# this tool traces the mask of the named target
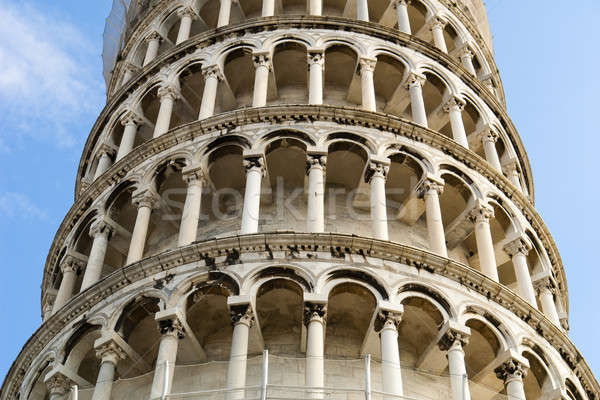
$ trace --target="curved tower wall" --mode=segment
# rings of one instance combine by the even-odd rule
[[[587,364],[568,338],[568,295],[563,266],[553,238],[535,209],[530,166],[520,138],[505,110],[502,85],[494,63],[489,27],[481,1],[437,1],[295,0],[186,1],[165,0],[138,3],[122,35],[116,65],[109,75],[107,103],[87,140],[78,170],[74,202],[55,236],[44,270],[41,299],[44,323],[27,343],[6,377],[0,399],[77,399],[184,398],[284,398],[541,399],[596,399],[599,387]]]

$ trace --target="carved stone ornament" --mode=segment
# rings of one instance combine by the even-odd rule
[[[147,188],[139,191],[134,192],[132,199],[133,204],[139,208],[144,207],[153,208],[157,208],[160,202],[160,196],[152,189]]]
[[[423,87],[426,81],[426,77],[423,75],[418,74],[413,72],[414,73],[410,73],[405,84],[406,89],[410,89],[412,87]]]
[[[104,362],[110,362],[114,365],[116,365],[120,359],[121,360],[125,359],[127,355],[125,351],[115,342],[111,340],[111,341],[104,343],[100,347],[96,348],[96,354],[97,358]]]
[[[506,244],[504,247],[505,252],[510,256],[513,257],[520,254],[527,256],[531,248],[528,242],[522,238],[518,238]]]
[[[230,307],[230,314],[232,325],[243,324],[247,324],[250,328],[253,324],[255,320],[251,304],[241,304],[243,305],[238,305]]]
[[[447,351],[454,346],[460,346],[461,349],[467,345],[469,339],[469,335],[464,332],[459,331],[454,329],[448,329],[440,339],[438,343],[438,347],[443,351]]]
[[[359,71],[362,75],[363,72],[374,72],[376,65],[377,61],[376,59],[366,58],[360,58],[359,64],[360,66]]]
[[[511,359],[504,362],[498,367],[494,371],[498,379],[500,379],[506,383],[511,380],[518,379],[522,380],[526,376],[527,372],[527,367],[519,361],[514,359]]]
[[[57,372],[50,377],[45,383],[51,395],[56,395],[63,396],[69,391],[72,384],[71,380],[62,374]]]
[[[259,169],[263,174],[265,171],[265,167],[264,169],[265,164],[264,159],[262,156],[254,156],[256,157],[252,157],[244,158],[243,163],[243,165],[246,170],[246,172],[248,172],[253,169]]]
[[[377,315],[375,323],[375,330],[378,332],[382,331],[382,330],[391,328],[397,330],[402,320],[402,312],[394,312],[386,310],[380,310]]]
[[[271,56],[270,54],[265,52],[266,53],[257,53],[253,54],[253,57],[252,57],[255,68],[261,67],[265,67],[269,69],[269,71],[272,69]]]
[[[442,180],[433,179],[429,178],[425,178],[419,185],[417,188],[417,192],[419,197],[424,197],[424,195],[433,190],[437,192],[438,196],[442,194],[444,189],[444,181]]]
[[[386,180],[389,170],[389,166],[381,162],[374,161],[370,161],[365,174],[365,182],[369,183],[375,177],[380,177]]]
[[[223,81],[224,79],[224,75],[223,75],[219,66],[215,64],[216,65],[212,65],[208,66],[202,68],[202,73],[204,77],[205,80],[209,78],[214,78],[218,80],[219,81]]]
[[[303,320],[305,325],[307,325],[314,320],[318,320],[324,324],[325,324],[326,320],[327,312],[327,304],[323,303],[319,303],[305,302],[304,307]]]
[[[158,321],[159,330],[162,335],[173,335],[182,340],[185,336],[185,330],[182,325],[180,321],[176,318],[167,319]]]
[[[307,156],[306,173],[307,173],[313,168],[319,168],[323,170],[324,173],[326,168],[327,156],[325,155],[316,155],[308,154]]]
[[[476,205],[473,210],[469,213],[469,219],[474,223],[485,222],[489,222],[490,219],[494,217],[494,211],[492,207],[483,203],[479,203],[481,204]]]
[[[463,111],[466,104],[467,103],[463,100],[455,96],[453,96],[444,104],[443,109],[444,112],[448,113],[452,111],[457,112],[461,112]]]

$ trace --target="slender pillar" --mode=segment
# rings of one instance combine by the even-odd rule
[[[244,166],[246,170],[246,183],[243,208],[242,217],[241,234],[248,234],[258,232],[258,226],[260,211],[261,184],[264,173],[264,158],[261,156],[244,159]]]
[[[371,161],[367,170],[367,174],[365,177],[365,181],[370,184],[370,203],[372,226],[372,233],[374,238],[384,240],[388,240],[387,212],[385,186],[389,165],[382,162]]]
[[[463,48],[461,48],[458,56],[464,68],[474,76],[478,75],[477,74],[473,62],[473,54],[469,47],[465,45]]]
[[[308,189],[307,200],[307,232],[324,232],[324,205],[325,183],[325,169],[327,156],[319,154],[308,154],[307,159]]]
[[[217,28],[219,28],[228,25],[230,22],[230,17],[232,4],[232,0],[220,0],[220,7],[217,24]]]
[[[408,78],[406,85],[406,87],[409,91],[411,100],[412,117],[414,122],[425,127],[428,127],[427,116],[423,97],[422,88],[426,81],[425,76],[411,73]]]
[[[126,354],[114,341],[110,341],[102,344],[102,345],[96,348],[96,355],[101,361],[100,367],[96,383],[92,397],[92,400],[110,400],[116,368],[119,360],[126,358]]]
[[[193,20],[197,17],[197,15],[193,8],[189,6],[183,8],[178,11],[178,15],[180,18],[180,25],[177,38],[175,44],[177,45],[189,39]]]
[[[123,134],[121,140],[117,154],[115,162],[118,161],[126,155],[131,152],[134,147],[136,137],[139,126],[142,124],[142,119],[134,111],[128,111],[121,117],[120,121],[124,128]]]
[[[183,177],[186,181],[188,185],[186,197],[181,220],[178,241],[178,246],[185,246],[195,241],[199,222],[202,192],[204,181],[204,176],[201,170],[199,169],[185,173]]]
[[[101,217],[91,225],[89,234],[93,239],[92,247],[89,256],[82,282],[80,292],[82,292],[86,289],[94,284],[99,280],[101,276],[109,240],[112,229]]]
[[[374,86],[373,76],[377,61],[376,59],[362,58],[360,60],[361,90],[362,94],[362,109],[369,111],[376,111],[376,100]]]
[[[269,17],[274,16],[275,10],[275,0],[263,0],[262,7],[262,17]]]
[[[365,21],[368,22],[369,20],[368,1],[366,0],[356,0],[357,8],[357,19],[361,21]]]
[[[444,181],[440,179],[425,178],[418,190],[420,196],[424,198],[427,225],[430,248],[433,252],[443,257],[448,257],[441,211],[439,197],[443,193]]]
[[[519,170],[518,161],[514,160],[510,160],[509,162],[505,163],[502,167],[504,173],[512,184],[520,190],[518,191],[522,191],[522,188],[519,176]]]
[[[411,29],[409,17],[408,12],[408,4],[410,4],[410,0],[393,0],[393,4],[396,9],[398,24],[398,31],[411,35]]]
[[[145,57],[143,63],[143,67],[144,67],[154,60],[157,57],[161,39],[162,39],[161,35],[157,32],[152,32],[146,39],[147,47]]]
[[[513,264],[517,281],[519,295],[533,307],[537,309],[537,303],[528,265],[527,260],[527,255],[532,248],[524,238],[518,238],[505,245],[504,249],[506,252],[512,259]]]
[[[490,227],[490,218],[494,218],[494,213],[493,208],[480,202],[470,213],[470,219],[475,224],[474,228],[475,232],[477,248],[479,257],[481,272],[488,277],[496,282],[499,282],[493,242]]]
[[[49,393],[49,400],[66,400],[73,384],[70,379],[58,372],[51,373],[51,376],[46,376],[45,383],[48,389]]]
[[[94,176],[94,180],[98,179],[105,172],[111,167],[112,163],[112,158],[115,154],[115,150],[111,147],[105,144],[102,144],[99,151],[100,156]]]
[[[135,73],[137,73],[139,69],[139,67],[129,62],[126,62],[124,66],[124,74],[122,82],[122,86],[123,85],[129,82]]]
[[[176,362],[178,349],[179,340],[184,337],[184,330],[180,321],[174,318],[159,321],[159,328],[162,336],[160,341],[152,385],[151,390],[150,399],[159,399],[165,394],[169,394],[171,390]]]
[[[512,359],[505,362],[500,366],[494,370],[496,376],[504,382],[505,389],[507,397],[512,400],[526,400],[523,383],[523,379],[526,375],[528,367],[523,362],[513,359]]]
[[[323,78],[324,56],[322,49],[317,51],[310,51],[308,54],[309,80],[309,104],[323,104]]]
[[[62,278],[58,292],[53,306],[52,313],[55,313],[70,300],[73,295],[73,291],[77,275],[77,271],[83,268],[83,262],[80,260],[68,254],[66,254],[60,265],[62,273]]]
[[[227,375],[227,388],[232,389],[243,388],[246,384],[246,373],[248,345],[249,331],[254,321],[252,307],[248,304],[231,307],[231,317],[233,325],[233,332],[229,363]],[[227,395],[227,400],[235,400],[244,398],[244,389],[229,391]]]
[[[134,193],[132,201],[138,208],[137,215],[130,243],[126,264],[128,265],[141,259],[143,255],[150,219],[152,209],[158,205],[159,199],[158,195],[152,189],[145,189]]]
[[[398,313],[394,313],[386,311],[380,311],[378,316],[379,322],[382,327],[380,332],[382,380],[383,380],[383,392],[399,397],[403,396],[403,391],[401,367],[399,355],[398,340],[398,327],[401,321],[402,314]]]
[[[463,100],[456,97],[451,97],[448,101],[443,107],[443,111],[449,113],[449,116],[453,135],[453,139],[462,146],[469,149],[467,137],[465,130],[462,116],[462,112],[464,109],[465,103]]]
[[[498,133],[490,128],[486,128],[481,134],[481,139],[484,151],[485,156],[488,163],[494,167],[497,171],[502,172],[502,168],[497,151],[496,147],[496,143],[499,137]]]
[[[431,23],[431,27],[430,27],[433,37],[434,45],[441,51],[445,53],[448,52],[444,36],[444,29],[446,22],[439,18],[435,17]]]
[[[201,120],[210,117],[214,114],[214,110],[216,102],[217,93],[219,82],[223,80],[224,78],[218,65],[212,65],[207,67],[203,68],[202,72],[204,77],[205,85],[199,115],[199,120]]]
[[[323,0],[309,0],[309,14],[315,16],[321,16],[322,14],[322,4]]]
[[[561,322],[557,310],[556,304],[554,300],[554,296],[555,290],[554,286],[548,277],[540,280],[536,281],[535,288],[539,297],[542,309],[542,311],[547,318],[553,322],[556,326],[561,327]]]
[[[272,68],[270,54],[266,53],[254,53],[253,60],[255,68],[255,77],[253,97],[253,107],[262,107],[266,105],[267,99],[269,75]]]
[[[443,336],[438,344],[441,351],[446,352],[449,365],[449,371],[452,394],[452,400],[470,400],[470,391],[464,356],[464,347],[468,342],[470,329],[464,326],[464,330],[458,330],[449,328]]]
[[[304,310],[304,323],[307,327],[306,359],[305,382],[305,387],[315,388],[324,387],[324,338],[327,306],[326,304],[312,303],[306,302]],[[311,393],[311,398],[323,398],[322,392],[314,389]]]
[[[153,135],[153,138],[157,138],[169,130],[172,113],[175,100],[179,98],[180,94],[178,88],[171,86],[162,86],[158,91],[158,95],[160,99],[160,106]]]

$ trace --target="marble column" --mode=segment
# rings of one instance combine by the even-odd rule
[[[178,239],[178,246],[185,246],[195,241],[196,239],[201,207],[202,190],[205,179],[203,173],[199,168],[195,170],[184,173],[183,177],[187,184],[187,192],[183,210]]]
[[[143,67],[147,66],[151,62],[157,57],[160,44],[160,42],[162,39],[161,35],[157,32],[152,32],[146,39],[147,47],[145,57],[143,63]]]
[[[112,159],[115,154],[115,149],[110,146],[106,144],[101,144],[99,151],[99,159],[93,179],[96,180],[103,174],[111,167],[113,162]]]
[[[162,397],[163,394],[169,394],[171,390],[176,362],[178,349],[179,340],[184,337],[184,329],[181,323],[178,319],[174,318],[159,321],[159,328],[161,336],[151,389],[150,399],[156,399]]]
[[[392,0],[394,5],[396,9],[398,24],[398,30],[402,32],[411,35],[411,29],[409,17],[408,12],[408,4],[410,4],[410,0]]]
[[[129,62],[125,62],[123,69],[124,69],[124,74],[122,82],[122,85],[124,85],[130,81],[134,75],[135,74],[139,71],[139,67]]]
[[[425,76],[411,73],[408,78],[406,85],[406,87],[409,91],[411,100],[412,117],[414,122],[427,128],[428,126],[427,116],[423,97],[422,88],[426,81]]]
[[[453,96],[446,103],[443,107],[443,111],[449,114],[453,138],[457,143],[464,147],[468,149],[469,147],[466,133],[462,116],[462,112],[464,109],[466,103],[463,100]]]
[[[137,206],[138,210],[127,257],[126,266],[141,259],[143,256],[147,234],[149,226],[152,209],[157,207],[160,199],[157,193],[151,189],[145,189],[134,192],[132,200],[133,204]]]
[[[377,59],[361,58],[359,62],[361,81],[362,105],[362,109],[369,111],[376,111],[376,101],[374,85],[374,72],[376,65]]]
[[[522,192],[522,188],[519,175],[519,166],[518,161],[513,159],[503,164],[502,169],[504,173],[512,184],[516,187]]]
[[[468,46],[465,46],[460,49],[458,56],[464,68],[474,76],[478,76],[474,66],[473,61],[473,54],[471,50],[470,50]]]
[[[275,12],[275,0],[263,0],[262,5],[262,17],[269,17],[274,16]]]
[[[233,325],[233,332],[228,370],[227,375],[227,389],[241,389],[231,391],[226,395],[227,400],[236,400],[243,399],[245,395],[243,388],[246,386],[246,376],[247,360],[249,332],[254,320],[253,310],[249,304],[235,306],[231,308],[231,317]]]
[[[82,292],[89,287],[96,283],[101,277],[103,267],[109,239],[113,229],[107,224],[103,218],[100,218],[91,225],[89,234],[93,239],[92,247],[89,255],[82,282],[80,292]]]
[[[304,309],[304,323],[307,328],[306,357],[305,380],[305,386],[313,388],[324,387],[324,342],[327,306],[326,304],[314,303],[306,302]],[[322,398],[322,392],[318,390],[311,390],[312,398]]]
[[[191,27],[194,19],[197,18],[197,15],[193,8],[189,6],[186,6],[178,11],[178,15],[180,18],[180,25],[177,38],[175,44],[177,45],[189,39],[191,31]]]
[[[153,134],[153,138],[157,138],[169,130],[174,104],[176,99],[180,98],[180,93],[178,88],[172,85],[166,85],[159,88],[158,93],[160,100],[160,106]]]
[[[255,68],[255,77],[253,97],[253,107],[262,107],[266,105],[267,100],[269,77],[272,67],[270,54],[266,53],[257,53],[253,55],[253,60]]]
[[[324,54],[322,50],[314,50],[308,52],[309,83],[309,104],[314,104],[319,105],[323,103],[323,80]]]
[[[433,21],[431,21],[431,27],[430,27],[433,37],[434,45],[441,51],[445,53],[448,52],[444,36],[444,28],[447,22],[437,17],[434,17]]]
[[[100,367],[94,390],[92,397],[92,400],[110,400],[117,365],[119,361],[126,358],[126,354],[113,340],[105,343],[96,348],[96,355],[101,361]]]
[[[533,307],[537,309],[537,303],[528,265],[527,260],[527,256],[532,246],[523,238],[516,238],[504,246],[505,252],[511,257],[517,282],[519,295]]]
[[[370,184],[370,204],[372,227],[372,234],[374,238],[382,240],[388,240],[388,227],[385,184],[389,167],[389,163],[374,161],[370,161],[366,172],[365,181]]]
[[[127,111],[122,115],[120,119],[120,123],[124,126],[124,131],[120,143],[115,161],[118,161],[128,154],[133,150],[138,129],[141,125],[143,120],[138,114],[132,111]]]
[[[327,156],[320,154],[307,154],[307,161],[308,186],[307,201],[307,231],[316,233],[324,231],[324,206],[325,184],[325,173]]]
[[[59,372],[54,372],[50,377],[46,376],[45,381],[46,387],[48,388],[49,394],[49,400],[66,400],[73,384],[71,380]]]
[[[243,162],[246,170],[246,182],[242,215],[241,234],[248,234],[258,232],[258,227],[260,212],[261,182],[265,171],[264,160],[262,156],[245,158]]]
[[[380,311],[377,318],[379,319],[378,323],[382,326],[379,333],[380,337],[381,353],[381,361],[383,388],[382,391],[388,394],[399,397],[403,396],[402,374],[399,354],[398,339],[398,327],[401,321],[402,314],[385,311]],[[392,399],[397,397],[390,397]]]
[[[60,266],[62,273],[62,278],[58,292],[55,299],[52,311],[53,315],[61,308],[71,299],[77,277],[77,271],[83,269],[84,263],[80,260],[68,254],[66,254],[60,264]]]
[[[321,16],[322,14],[322,1],[324,0],[309,0],[309,14],[315,16]]]
[[[360,21],[364,21],[368,22],[369,20],[368,0],[356,0],[357,10],[357,19]]]
[[[526,375],[528,367],[522,362],[514,359],[510,359],[494,370],[498,379],[501,379],[504,383],[506,394],[510,400],[526,400],[524,387],[523,383],[523,379]]]
[[[494,167],[497,171],[502,172],[502,168],[496,147],[496,143],[499,137],[498,133],[491,128],[485,128],[483,132],[481,132],[481,139],[484,151],[485,157],[488,163]]]
[[[499,281],[493,241],[491,234],[490,223],[490,219],[494,217],[494,212],[493,208],[486,204],[479,202],[470,213],[469,217],[474,224],[474,228],[479,259],[481,272],[489,278],[497,282]]]
[[[217,24],[217,28],[219,28],[228,25],[230,22],[230,17],[232,4],[232,0],[220,0],[220,7]]]
[[[214,112],[216,101],[219,82],[223,81],[224,78],[218,65],[212,65],[202,69],[205,84],[204,85],[204,90],[198,119],[201,120],[212,116]]]
[[[445,182],[441,179],[426,178],[421,184],[418,189],[418,193],[420,197],[424,198],[429,243],[431,251],[443,257],[448,257],[446,243],[439,198],[443,191]]]
[[[449,371],[452,394],[452,400],[470,400],[470,395],[469,382],[465,362],[464,346],[468,343],[470,329],[466,327],[460,330],[449,328],[442,337],[438,345],[441,351],[446,352],[449,365]]]
[[[561,327],[561,322],[557,310],[556,304],[554,298],[555,288],[550,279],[548,278],[544,278],[535,282],[535,288],[539,297],[542,309],[542,311],[547,318],[553,322],[556,326]]]

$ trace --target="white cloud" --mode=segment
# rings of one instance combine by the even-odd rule
[[[0,216],[4,218],[18,217],[22,217],[41,220],[47,219],[47,214],[33,203],[25,194],[13,192],[8,192],[4,193],[0,193]]]
[[[24,136],[48,138],[56,142],[59,147],[70,147],[87,136],[88,132],[81,132],[72,128],[80,119],[97,113],[99,105],[103,103],[104,88],[99,69],[101,62],[99,51],[86,41],[77,28],[59,16],[48,15],[24,2],[0,1],[0,106],[3,116],[0,122],[0,150],[7,149],[14,140]]]

